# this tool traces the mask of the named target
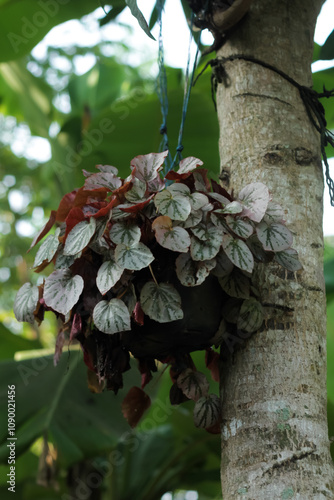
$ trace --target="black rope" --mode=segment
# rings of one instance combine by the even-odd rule
[[[216,104],[215,95],[217,88],[219,82],[226,86],[229,84],[228,77],[224,64],[229,61],[239,60],[243,60],[260,65],[278,74],[296,88],[297,88],[305,107],[308,116],[312,124],[320,134],[321,148],[321,152],[325,166],[325,172],[326,182],[329,190],[331,206],[334,206],[334,183],[330,175],[330,170],[327,156],[325,148],[330,144],[334,149],[334,136],[332,132],[327,129],[327,123],[325,117],[325,110],[319,99],[322,98],[329,98],[334,96],[334,89],[330,90],[323,89],[322,93],[317,92],[313,89],[300,84],[283,71],[268,63],[248,55],[237,54],[226,57],[218,57],[207,62],[207,63],[196,78],[193,84],[193,86],[209,65],[212,69],[211,84],[212,97],[216,110]]]

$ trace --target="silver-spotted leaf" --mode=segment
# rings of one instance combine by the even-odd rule
[[[205,232],[205,239],[201,240],[195,236],[191,237],[191,243],[190,250],[192,258],[196,261],[200,261],[209,260],[215,257],[219,251],[220,247],[222,243],[222,232],[214,226],[206,228]],[[193,230],[197,228],[192,228]]]
[[[97,165],[96,168],[101,172],[110,173],[116,176],[118,175],[118,170],[116,167],[109,165]]]
[[[206,377],[203,373],[188,368],[181,372],[177,379],[177,385],[182,391],[185,396],[191,400],[198,401],[199,398],[207,396],[209,391],[209,383]]]
[[[60,313],[66,315],[78,301],[84,286],[84,282],[81,276],[77,275],[73,276],[69,269],[58,269],[49,276],[45,280],[43,297],[47,306]]]
[[[248,238],[252,235],[254,231],[254,227],[253,226],[250,222],[238,217],[227,216],[225,220],[231,230],[238,236],[244,239]]]
[[[256,227],[256,232],[259,239],[263,246],[264,250],[276,252],[282,251],[288,249],[291,245],[293,241],[293,237],[292,234],[288,228],[282,224],[278,223],[274,223],[269,225],[263,221]]]
[[[192,171],[198,167],[203,165],[203,162],[199,159],[195,157],[188,157],[181,160],[179,165],[178,174],[184,174]]]
[[[274,222],[283,223],[285,222],[284,217],[284,211],[282,207],[278,204],[271,201],[269,201],[267,209],[263,219],[267,224],[270,224]]]
[[[150,250],[147,246],[140,242],[132,246],[128,246],[124,244],[120,244],[116,246],[115,253],[115,259],[118,265],[124,269],[133,270],[138,270],[142,269],[146,267],[154,260],[154,256]]]
[[[59,241],[58,237],[60,232],[60,228],[57,228],[54,234],[48,236],[37,251],[33,266],[34,268],[39,266],[45,261],[50,262],[56,253],[58,249],[59,245]]]
[[[221,278],[218,278],[220,284],[223,289],[230,297],[248,299],[250,294],[250,282],[249,278],[245,276],[242,272],[235,268],[230,274]]]
[[[127,192],[125,194],[125,198],[131,203],[137,203],[143,200],[146,190],[146,183],[134,177],[132,180],[133,185],[131,189]]]
[[[54,267],[56,269],[64,269],[68,268],[73,264],[76,259],[81,257],[82,253],[82,252],[77,253],[79,254],[68,256],[64,255],[62,251],[60,251],[56,259],[56,261]]]
[[[167,216],[161,216],[156,218],[152,225],[153,230],[155,231],[155,235],[156,239],[160,245],[173,251],[182,252],[180,253],[188,252],[190,244],[190,237],[187,231],[181,227],[174,227],[171,219]]]
[[[202,261],[194,261],[191,257],[189,253],[178,256],[175,262],[176,264],[176,273],[179,280],[183,286],[192,287],[197,286],[203,283],[212,270],[216,265],[216,260],[214,259]]]
[[[84,249],[88,245],[94,234],[96,229],[96,221],[93,216],[88,221],[84,221],[80,222],[76,225],[73,228],[69,233],[66,239],[65,243],[64,252],[63,250],[64,255],[74,255],[78,253]]]
[[[261,327],[264,318],[262,304],[252,297],[243,302],[242,306],[241,306],[237,322],[238,329],[243,330],[250,333],[257,331]]]
[[[192,210],[188,217],[185,221],[181,223],[183,228],[190,228],[195,226],[201,222],[203,216],[203,212],[200,210],[195,210],[197,211]]]
[[[86,180],[84,186],[85,190],[90,190],[97,189],[103,187],[107,188],[110,192],[121,187],[122,183],[121,179],[114,174],[110,172],[100,172],[90,175]]]
[[[191,211],[191,204],[188,196],[190,192],[189,188],[183,184],[175,184],[170,186],[162,191],[156,194],[154,201],[156,207],[159,212],[163,215],[169,216],[172,220],[176,220],[185,221],[188,217]]]
[[[248,217],[252,220],[256,222],[260,222],[264,216],[267,209],[270,198],[269,190],[268,190],[267,186],[260,182],[256,182],[247,185],[240,191],[238,199],[244,205],[243,215]]]
[[[231,235],[227,234],[223,236],[223,248],[226,254],[235,266],[243,270],[252,273],[254,266],[254,259],[252,254],[245,242],[239,239],[233,238]]]
[[[109,233],[110,238],[115,244],[119,244],[123,243],[123,244],[128,246],[132,246],[136,244],[140,241],[141,235],[141,230],[137,225],[133,223],[129,223],[125,221],[121,221],[123,222],[118,222],[113,225]]]
[[[205,206],[209,203],[209,200],[207,196],[201,193],[199,193],[195,192],[190,195],[190,201],[192,208],[193,211],[199,210]]]
[[[298,258],[298,254],[296,250],[294,249],[289,248],[285,250],[280,252],[276,252],[275,255],[275,260],[281,265],[290,271],[295,272],[303,268],[303,267]]]
[[[194,422],[196,427],[204,428],[208,428],[212,427],[220,420],[221,416],[221,402],[219,397],[213,393],[208,396],[199,398],[195,405],[193,414],[194,418]]]
[[[215,211],[216,213],[227,214],[238,214],[242,212],[243,211],[243,207],[241,203],[237,201],[232,201],[234,202],[230,202],[222,209],[216,209]]]
[[[158,172],[162,169],[165,159],[168,155],[168,151],[165,151],[161,153],[152,153],[144,155],[140,155],[136,157],[131,160],[131,168],[134,169],[134,176],[140,180],[144,182],[149,182],[154,180],[158,176]]]
[[[33,324],[34,322],[34,312],[37,306],[39,298],[39,292],[38,287],[29,283],[25,283],[18,291],[15,298],[13,310],[16,320],[22,322],[27,322]]]
[[[99,302],[96,305],[93,311],[93,319],[96,327],[105,334],[114,334],[118,332],[129,331],[131,328],[130,314],[126,305],[121,299],[114,298],[109,301],[103,300]]]
[[[114,259],[110,259],[112,260],[105,261],[100,267],[97,274],[96,283],[98,288],[102,295],[104,295],[118,282],[121,277],[123,273],[124,269],[117,264]]]
[[[181,297],[173,285],[166,283],[157,284],[153,282],[147,282],[141,290],[140,299],[141,306],[145,314],[147,314],[151,319],[161,323],[169,322],[181,319],[183,318],[183,312],[181,306]]]

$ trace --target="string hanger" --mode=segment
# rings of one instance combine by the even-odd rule
[[[182,153],[184,147],[182,142],[185,123],[188,107],[196,69],[200,52],[200,35],[198,41],[195,56],[191,72],[190,71],[192,32],[194,24],[194,14],[192,11],[190,21],[190,34],[186,67],[182,110],[180,127],[178,137],[178,141],[174,158],[170,152],[166,160],[164,173],[165,175],[174,167],[175,163],[183,158]],[[157,10],[159,29],[159,42],[158,63],[159,69],[157,81],[157,93],[160,103],[162,118],[162,122],[160,128],[160,134],[163,136],[159,148],[160,151],[169,150],[167,126],[168,108],[167,78],[164,60],[164,50],[162,26],[162,17],[165,0],[158,0],[157,5]]]

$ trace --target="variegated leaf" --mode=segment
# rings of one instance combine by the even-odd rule
[[[209,260],[215,257],[219,251],[222,241],[222,232],[213,226],[206,229],[206,240],[201,240],[196,237],[195,236],[191,237],[191,243],[190,250],[193,260],[198,261]]]
[[[233,238],[231,235],[227,234],[223,236],[223,241],[222,245],[225,252],[228,257],[233,263],[234,265],[243,270],[252,273],[254,266],[254,259],[252,254],[245,242],[239,239]]]
[[[90,190],[97,189],[103,187],[107,188],[110,192],[121,187],[122,183],[121,179],[114,174],[110,172],[100,172],[90,175],[86,180],[84,186],[86,190]]]
[[[221,249],[215,258],[216,264],[215,268],[211,271],[211,274],[218,277],[223,277],[229,275],[232,271],[234,267],[233,263],[231,261],[227,256],[225,252]]]
[[[140,241],[141,235],[141,230],[136,224],[132,223],[128,223],[125,221],[123,222],[118,222],[113,225],[109,233],[110,239],[116,244],[120,244],[122,243],[127,246],[132,246],[136,244]]]
[[[197,211],[192,210],[188,217],[185,221],[181,223],[182,227],[186,228],[190,228],[195,226],[201,222],[203,216],[203,212],[201,210],[197,210]]]
[[[141,306],[145,314],[147,314],[151,319],[161,323],[169,322],[181,319],[183,318],[183,312],[181,306],[181,297],[173,285],[166,283],[157,284],[153,282],[147,282],[141,290],[140,299]]]
[[[278,223],[274,223],[269,225],[264,222],[262,222],[257,226],[256,231],[258,238],[262,244],[265,251],[266,250],[277,252],[282,251],[288,249],[291,245],[293,241],[293,237],[292,234],[287,227],[283,225]]]
[[[118,332],[129,331],[131,328],[130,314],[126,305],[121,299],[114,298],[109,301],[103,300],[97,303],[93,311],[93,320],[97,328],[104,333],[109,334],[114,334]]]
[[[205,428],[209,428],[213,426],[220,420],[221,416],[221,402],[219,397],[213,393],[208,396],[199,398],[195,405],[193,414],[194,418],[194,422],[196,427]]]
[[[188,368],[181,372],[177,379],[177,385],[182,391],[185,396],[191,400],[198,401],[199,398],[207,396],[209,391],[209,383],[206,377],[203,373]]]
[[[113,221],[123,219],[129,218],[131,215],[131,214],[122,210],[122,208],[129,208],[133,206],[131,203],[124,203],[126,204],[121,204],[115,207],[111,210],[111,217]]]
[[[284,217],[284,211],[282,207],[278,204],[271,201],[269,201],[267,209],[263,219],[267,224],[270,224],[274,222],[283,223],[285,222]]]
[[[67,256],[65,255],[61,252],[60,251],[56,259],[56,261],[54,267],[56,269],[65,269],[71,267],[74,262],[76,259],[81,257],[82,253],[82,252],[77,253],[79,254]]]
[[[190,241],[190,237],[187,231],[181,227],[174,227],[171,219],[167,216],[160,216],[153,222],[152,227],[155,232],[156,239],[160,245],[171,250],[183,253],[189,251]]]
[[[243,215],[248,217],[252,220],[256,222],[260,222],[264,216],[267,209],[270,198],[269,190],[268,190],[267,186],[260,182],[256,182],[250,184],[246,186],[240,191],[239,195],[238,200],[241,201],[244,207]]]
[[[117,264],[114,259],[110,259],[112,260],[105,261],[100,267],[97,274],[96,283],[98,288],[102,295],[104,295],[118,282],[121,277],[123,273],[124,269]]]
[[[136,203],[142,201],[144,197],[146,190],[146,183],[134,177],[132,180],[133,185],[131,189],[127,192],[125,194],[125,198],[131,203]]]
[[[190,172],[191,172],[197,168],[198,166],[202,166],[203,162],[199,159],[195,157],[188,157],[181,160],[179,165],[178,174],[184,174]]]
[[[291,248],[290,248],[283,251],[275,253],[275,260],[281,265],[290,271],[295,272],[303,268],[303,267],[298,258],[298,254],[296,250]]]
[[[179,280],[183,286],[192,287],[197,286],[203,283],[212,270],[216,265],[216,260],[214,259],[202,261],[193,261],[189,253],[177,256],[179,257],[176,260],[176,273]]]
[[[189,190],[184,184],[173,184],[166,189],[156,194],[154,201],[156,207],[159,212],[163,215],[169,216],[173,220],[179,220],[183,221],[187,219],[191,211],[191,204],[188,198]],[[188,191],[188,192],[183,191],[185,187]]]
[[[190,201],[192,208],[193,211],[196,211],[201,209],[209,203],[209,200],[207,196],[201,193],[199,193],[195,192],[190,195]]]
[[[60,313],[66,315],[78,301],[84,286],[84,282],[81,276],[77,275],[73,276],[69,269],[60,269],[55,271],[49,276],[45,280],[43,297],[47,306]]]
[[[243,330],[250,333],[257,331],[261,327],[264,318],[262,304],[252,297],[244,301],[240,309],[239,316],[237,321],[237,325],[238,329]]]
[[[217,209],[214,211],[215,213],[228,214],[238,214],[242,212],[243,211],[243,207],[241,203],[237,201],[232,201],[234,202],[230,202],[222,209]]]
[[[227,216],[226,221],[231,230],[238,236],[244,239],[248,238],[252,235],[254,231],[254,227],[253,226],[250,222],[238,217]]]
[[[87,221],[83,221],[74,226],[67,236],[63,253],[66,255],[75,255],[84,249],[89,243],[95,232],[96,228],[96,220],[92,217]]]
[[[103,172],[112,174],[116,176],[118,175],[118,170],[116,167],[109,165],[98,165],[95,167],[101,171],[99,172]]]
[[[140,242],[135,245],[129,246],[122,244],[117,245],[115,251],[115,259],[118,265],[124,269],[133,270],[138,270],[142,269],[146,267],[154,260],[154,256],[150,250],[147,246]]]
[[[157,175],[156,177],[147,183],[147,188],[150,193],[155,193],[160,191],[165,188],[165,182],[161,179],[160,175]]]
[[[218,278],[220,284],[223,289],[230,297],[248,299],[250,294],[250,280],[243,274],[238,269],[234,269],[230,274],[221,278]]]
[[[222,234],[217,228],[210,224],[208,225],[204,223],[200,224],[195,227],[191,228],[191,232],[199,239],[203,241],[206,241],[212,239],[213,234],[219,233],[221,237],[223,235]]]
[[[231,203],[229,199],[218,193],[212,192],[210,192],[209,194],[208,192],[208,196],[219,202],[224,206],[225,206]]]
[[[135,170],[133,175],[140,180],[144,182],[148,182],[152,181],[157,177],[158,173],[162,169],[165,159],[168,155],[168,151],[165,151],[161,153],[152,153],[145,155],[140,155],[136,157],[131,160],[131,168]]]
[[[263,263],[267,263],[272,261],[274,257],[274,253],[272,252],[265,251],[262,244],[259,240],[256,234],[254,234],[249,238],[247,239],[246,243],[256,260]]]
[[[50,262],[53,258],[57,251],[59,246],[59,239],[58,239],[60,232],[60,228],[57,228],[54,234],[48,236],[42,244],[37,252],[34,262],[33,266],[34,268],[39,266],[45,261]]]
[[[16,320],[22,322],[27,322],[33,324],[34,322],[34,312],[38,304],[39,296],[39,291],[38,287],[29,283],[25,283],[18,291],[15,298],[13,310]]]

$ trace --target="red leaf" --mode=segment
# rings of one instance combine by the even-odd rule
[[[233,200],[233,198],[231,196],[222,186],[212,179],[211,181],[212,187],[213,192],[220,194],[232,202]]]
[[[78,189],[76,189],[71,192],[66,194],[61,200],[56,214],[56,221],[61,222],[65,221],[66,218],[71,209],[74,205],[73,204]]]
[[[64,238],[64,242],[65,242],[68,235],[71,230],[79,223],[85,220],[86,220],[86,218],[81,209],[82,208],[75,207],[70,210],[70,211],[67,217],[66,218],[66,230]]]
[[[116,197],[113,197],[111,201],[104,206],[105,207],[100,208],[100,210],[94,214],[93,215],[94,218],[97,218],[102,217],[108,214],[110,210],[118,204],[118,201]],[[106,203],[105,201],[104,203]]]
[[[72,342],[78,334],[80,334],[82,330],[82,319],[80,315],[76,313],[75,312],[73,319],[70,334],[70,342]]]
[[[208,175],[208,170],[204,168],[197,168],[195,172],[197,173],[195,174],[200,174],[206,187],[207,191],[210,191],[211,189],[210,180],[209,182]]]
[[[81,188],[77,191],[73,204],[74,207],[83,207],[87,202],[88,198],[91,198],[95,200],[103,200],[106,198],[109,191],[108,188],[99,188],[92,190],[85,190],[83,186],[82,188]]]
[[[132,428],[136,427],[143,414],[151,405],[151,401],[149,397],[143,390],[138,387],[132,387],[127,394],[124,399],[122,403],[122,411],[123,415],[129,424]]]
[[[35,237],[32,242],[30,247],[27,252],[28,254],[32,248],[48,233],[53,226],[56,220],[56,216],[57,212],[54,210],[52,210],[49,219],[45,225]]]
[[[132,316],[136,323],[142,326],[144,325],[144,313],[141,307],[140,302],[137,302],[133,311]]]
[[[211,348],[206,350],[205,359],[206,366],[208,367],[211,372],[212,379],[217,382],[221,381],[220,380],[219,373],[219,367],[220,357],[218,353],[214,351]]]
[[[62,328],[58,333],[56,340],[55,350],[54,359],[54,364],[55,366],[58,364],[60,357],[62,353],[63,347],[65,342],[65,338],[64,331]]]
[[[153,365],[152,367],[152,363],[145,359],[140,359],[139,361],[139,365],[138,367],[141,374],[141,387],[143,390],[145,386],[151,381],[153,377],[151,371],[151,370],[156,371],[157,369],[154,361],[153,360]]]
[[[220,434],[221,432],[221,423],[219,419],[214,425],[210,427],[205,429],[208,433],[213,434]]]
[[[192,176],[193,172],[189,172],[182,174],[180,174],[172,170],[170,171],[169,171],[165,177],[166,179],[171,180],[182,180],[187,179],[191,174]]]
[[[127,192],[131,189],[133,185],[132,181],[127,181],[129,182],[125,182],[120,188],[115,189],[112,193],[113,195],[117,195],[118,196]]]

